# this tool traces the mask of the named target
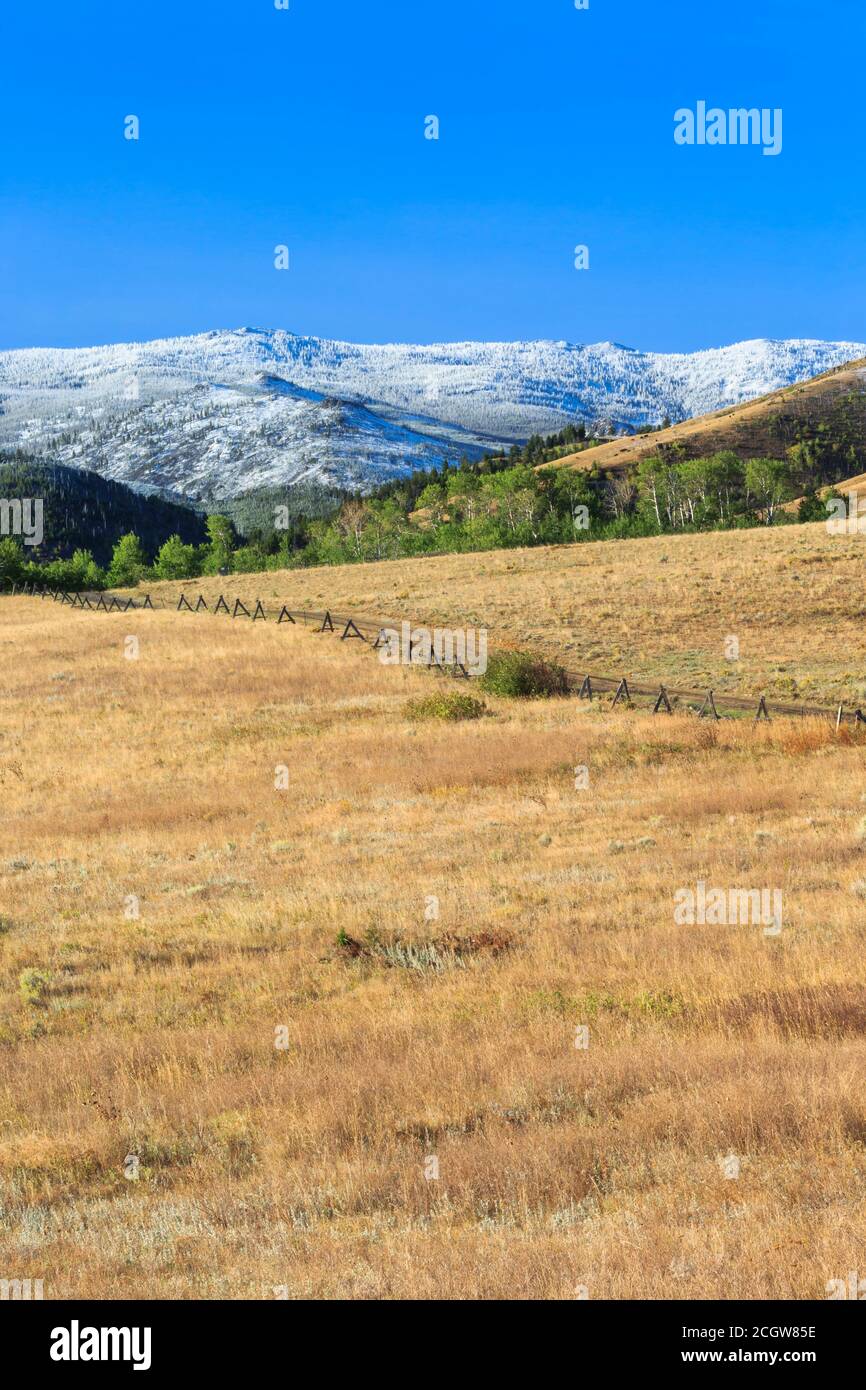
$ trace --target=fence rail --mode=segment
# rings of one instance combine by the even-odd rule
[[[314,626],[317,632],[339,633],[341,640],[358,639],[378,649],[383,632],[400,628],[400,620],[341,613],[334,610],[304,610],[283,605],[271,614],[259,598],[246,602],[236,597],[231,605],[221,593],[210,605],[201,593],[193,604],[186,592],[175,602],[147,594],[137,603],[134,595],[122,599],[112,593],[97,591],[66,592],[25,584],[11,584],[10,595],[37,597],[92,612],[167,611],[226,615],[230,618]],[[564,667],[571,687],[579,699],[593,700],[597,696],[614,693],[613,705],[635,706],[635,697],[654,700],[653,713],[672,713],[677,707],[696,708],[700,717],[720,719],[719,708],[738,714],[754,713],[753,723],[769,721],[774,717],[808,717],[832,719],[837,729],[846,723],[866,727],[866,717],[859,707],[848,709],[841,703],[835,707],[775,701],[762,694],[755,704],[755,697],[730,695],[709,690],[675,688]],[[447,669],[433,654],[429,664],[432,669],[471,678],[461,662],[450,663]],[[370,644],[363,632],[376,633],[376,639]]]

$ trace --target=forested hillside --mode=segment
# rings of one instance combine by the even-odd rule
[[[205,518],[193,509],[135,492],[126,485],[107,480],[92,472],[37,461],[21,450],[0,453],[0,499],[43,499],[44,539],[41,547],[27,547],[29,559],[41,561],[71,557],[76,550],[88,550],[99,565],[108,564],[115,543],[123,534],[135,531],[147,556],[152,557],[168,537],[177,533],[187,543],[200,543],[206,539]]]

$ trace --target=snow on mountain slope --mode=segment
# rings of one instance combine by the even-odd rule
[[[225,497],[253,489],[310,479],[342,486],[366,486],[467,453],[471,458],[498,442],[551,432],[574,420],[631,426],[685,418],[751,399],[866,354],[866,344],[759,340],[688,354],[648,354],[610,343],[582,346],[559,342],[358,345],[255,328],[149,342],[80,349],[30,349],[0,353],[0,447],[19,446],[142,487],[190,497]]]
[[[74,408],[81,413],[77,431],[67,416],[45,414],[29,419],[19,438],[23,447],[65,464],[90,468],[106,477],[173,498],[218,500],[237,496],[260,487],[290,486],[306,480],[333,487],[363,490],[418,468],[440,466],[446,458],[478,457],[493,444],[411,417],[411,427],[397,411],[379,415],[361,404],[326,397],[264,375],[254,383],[201,384],[162,394],[148,382],[138,386],[138,400],[98,397]]]
[[[0,448],[20,447],[38,457],[69,466],[87,468],[114,480],[173,499],[220,501],[263,487],[288,487],[308,480],[335,488],[365,490],[420,468],[433,468],[466,455],[474,460],[502,443],[418,414],[410,415],[385,405],[374,411],[362,403],[327,396],[260,373],[254,380],[184,384],[181,377],[163,375],[149,366],[142,371],[96,375],[91,380],[63,378],[62,384],[0,395]]]

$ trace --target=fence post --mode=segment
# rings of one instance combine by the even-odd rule
[[[714,691],[710,689],[699,712],[699,718],[712,717],[719,721],[720,717],[715,706],[714,695]]]
[[[754,721],[755,724],[761,720],[771,722],[764,695],[761,695]]]

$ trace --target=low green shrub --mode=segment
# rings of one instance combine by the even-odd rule
[[[481,688],[487,693],[510,698],[543,698],[567,695],[569,688],[568,676],[564,668],[542,656],[528,651],[506,651],[493,653],[489,658],[486,672],[480,679]]]
[[[438,691],[431,695],[410,700],[404,708],[405,716],[412,720],[439,719],[451,721],[481,718],[487,711],[487,706],[483,701],[461,691]]]
[[[50,972],[43,972],[33,968],[27,968],[19,975],[19,993],[23,1002],[33,1006],[40,1006],[44,1001],[44,992],[49,986],[51,979]]]

